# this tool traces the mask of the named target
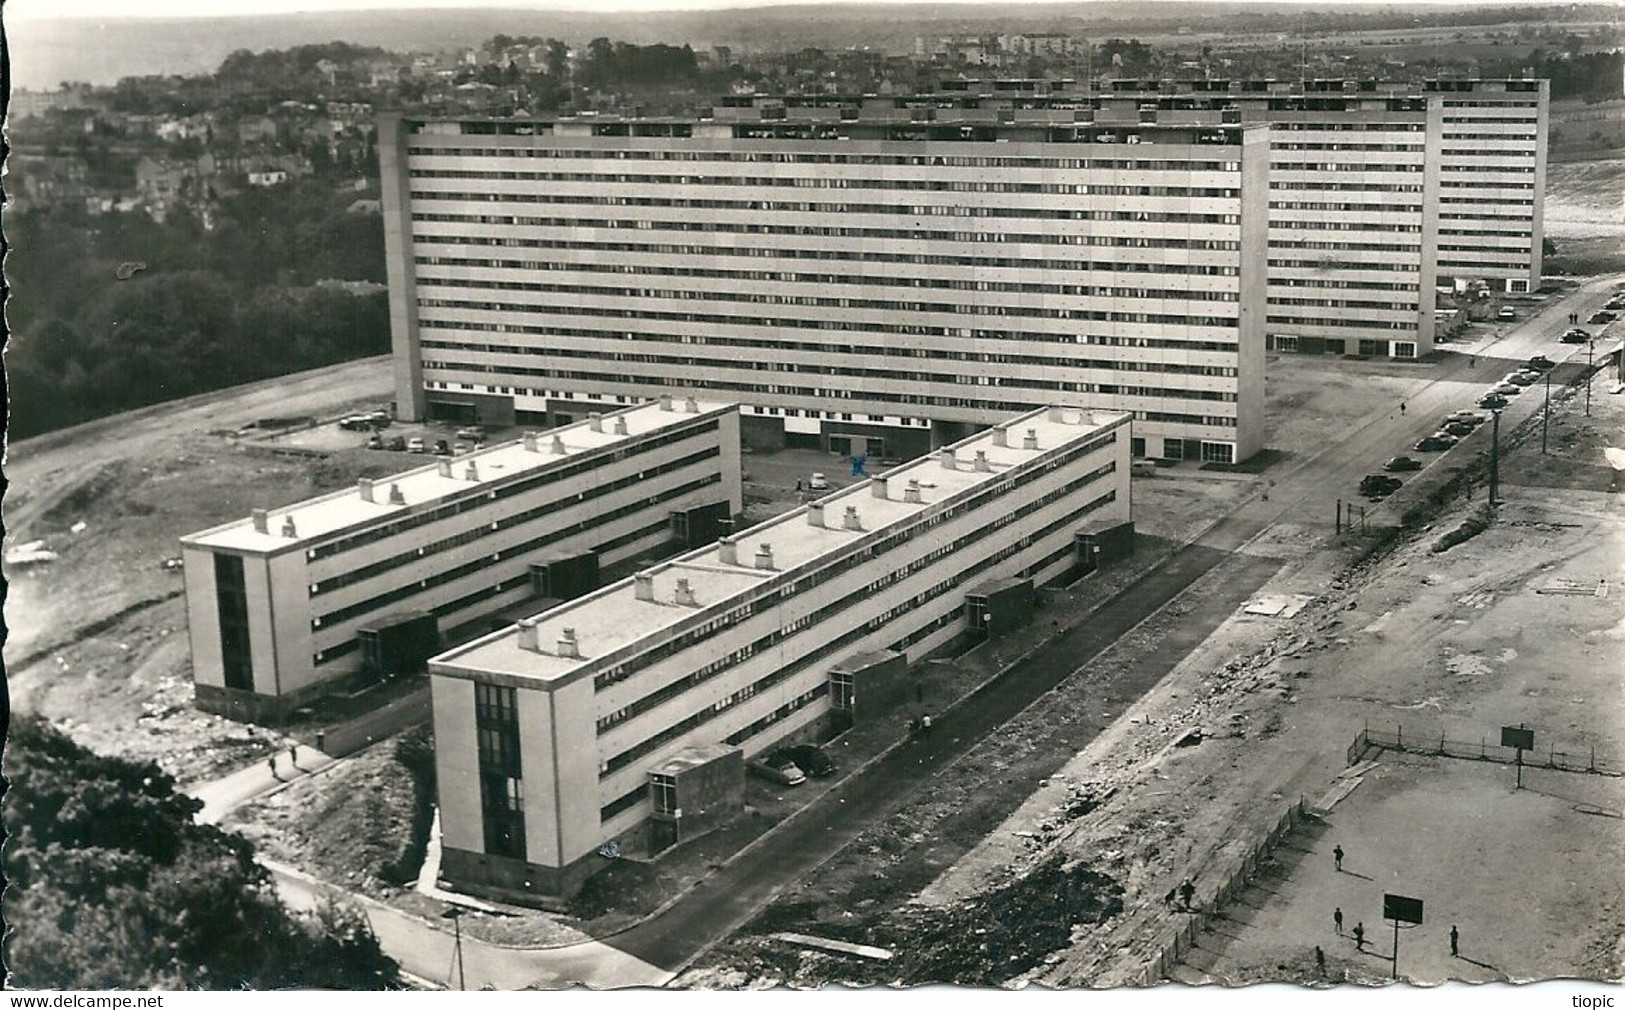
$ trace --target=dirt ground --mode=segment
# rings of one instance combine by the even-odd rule
[[[1554,162],[1548,165],[1547,193],[1544,210],[1544,233],[1556,245],[1556,254],[1547,256],[1543,264],[1547,273],[1581,274],[1620,269],[1625,260],[1625,159],[1615,158],[1572,162]]]

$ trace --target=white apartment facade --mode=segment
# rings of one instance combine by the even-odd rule
[[[1028,577],[1041,584],[1069,568],[1076,557],[1075,531],[1089,521],[1126,522],[1129,514],[1130,419],[1126,414],[1053,407],[1027,414],[704,548],[655,565],[627,579],[436,657],[430,664],[445,875],[461,888],[510,895],[567,895],[604,862],[595,852],[609,840],[629,844],[653,813],[650,776],[686,748],[736,746],[749,757],[796,736],[851,702],[833,669],[849,656],[889,648],[915,660],[966,629],[966,589],[993,577]]]
[[[671,512],[725,504],[730,516],[742,510],[739,425],[736,405],[669,397],[512,442],[503,443],[282,508],[255,511],[252,517],[181,538],[196,700],[199,707],[239,717],[275,720],[325,693],[355,682],[361,664],[357,630],[399,612],[431,612],[441,632],[450,632],[534,597],[530,564],[539,558],[591,549],[605,567],[648,553],[672,540]]]
[[[1133,415],[1139,454],[1238,462],[1262,448],[1268,131],[1236,125],[1095,124],[1069,109],[1003,120],[991,112],[827,109],[719,109],[707,120],[381,120],[380,148],[399,411],[405,416],[469,416],[555,424],[611,397],[640,398],[691,387],[742,402],[746,434],[874,457],[904,457],[1060,398]]]

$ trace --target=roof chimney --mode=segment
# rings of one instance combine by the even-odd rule
[[[699,406],[696,400],[693,396],[687,396],[685,403],[685,412],[690,413],[699,413]]]
[[[560,658],[581,659],[580,647],[574,628],[563,628],[557,644],[557,654]]]
[[[889,485],[887,477],[875,477],[870,479],[870,489],[872,497],[884,500],[888,498]]]
[[[677,606],[692,607],[698,606],[697,601],[689,580],[685,577],[680,577],[675,580],[674,599]]]
[[[253,527],[256,532],[268,534],[268,511],[265,509],[253,509],[251,512],[251,520]]]
[[[653,602],[654,598],[653,583],[653,573],[648,571],[640,571],[634,574],[635,590],[635,598],[640,601]]]
[[[358,489],[361,500],[368,502],[375,502],[373,480],[366,478],[358,478]]]
[[[597,412],[591,412],[588,416],[589,429],[596,432],[603,432],[602,415]]]
[[[824,506],[820,503],[811,503],[806,506],[808,522],[809,526],[821,528],[825,528]]]
[[[774,570],[775,567],[771,544],[764,542],[758,545],[754,558],[754,564],[757,569],[764,570]]]
[[[939,460],[940,464],[943,469],[953,470],[957,469],[957,462],[954,450],[951,448],[944,448],[939,451]]]
[[[555,433],[552,438],[550,446],[550,452],[555,455],[562,455],[566,453],[566,449],[561,437]]]
[[[528,617],[517,621],[517,644],[519,648],[532,652],[539,652],[538,627],[541,620],[537,617]]]
[[[718,539],[718,558],[721,563],[738,565],[737,546],[737,540],[733,537],[723,537]]]
[[[1030,428],[1026,430],[1023,440],[1022,448],[1028,450],[1035,450],[1039,448],[1036,429]]]
[[[1008,434],[1007,429],[1001,426],[997,426],[992,429],[992,444],[997,447],[1008,447]]]
[[[473,459],[469,459],[466,466],[464,474],[465,479],[471,481],[477,481],[479,478],[476,463]]]
[[[624,436],[629,434],[627,422],[624,415],[617,415],[614,420],[614,424],[613,428],[614,434]]]
[[[862,531],[863,528],[857,507],[853,505],[848,505],[845,509],[845,513],[843,519],[843,528],[849,530]]]
[[[919,504],[923,503],[921,489],[918,480],[911,478],[908,482],[904,492],[904,502],[907,503]]]
[[[659,406],[659,410],[669,412],[673,411],[673,402],[672,397],[668,394],[663,394],[658,398]]]
[[[535,453],[539,451],[537,433],[528,431],[523,434],[522,440],[523,444],[523,449],[527,452]]]
[[[288,538],[296,538],[298,536],[293,516],[290,514],[285,516],[281,532],[282,536]]]
[[[437,460],[437,468],[439,476],[447,478],[452,477],[452,468],[450,460],[442,457]]]
[[[398,483],[391,483],[388,498],[390,504],[399,505],[407,504],[404,494],[401,490]]]
[[[990,464],[985,450],[977,449],[975,453],[973,466],[975,471],[982,472],[990,472]]]

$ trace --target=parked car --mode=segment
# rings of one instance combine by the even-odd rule
[[[434,453],[441,456],[452,455],[452,448],[446,439],[437,439],[435,446]]]
[[[746,765],[748,772],[783,786],[794,786],[802,784],[807,779],[805,774],[794,762],[788,762],[778,765],[772,763],[773,755],[764,758],[748,761]]]
[[[1618,311],[1625,310],[1625,295],[1616,295],[1607,302],[1604,308],[1610,311]]]
[[[1492,410],[1499,410],[1505,408],[1509,403],[1506,397],[1491,391],[1477,401],[1477,406],[1481,408]]]
[[[1588,318],[1587,322],[1592,325],[1605,325],[1614,321],[1617,317],[1614,312],[1604,311],[1598,311]]]
[[[1522,387],[1510,382],[1504,381],[1491,388],[1490,391],[1504,396],[1514,396],[1519,395],[1522,391]]]
[[[825,751],[815,745],[801,744],[779,749],[773,754],[783,757],[785,763],[789,763],[801,769],[805,774],[819,778],[830,776],[836,772],[835,764]],[[770,757],[770,764],[775,759]]]
[[[1384,470],[1399,472],[1413,471],[1421,469],[1423,464],[1419,461],[1408,456],[1395,456],[1384,464]]]
[[[365,415],[350,415],[339,419],[338,426],[344,430],[360,430],[370,426]]]
[[[1503,381],[1509,383],[1522,387],[1533,384],[1539,377],[1538,373],[1523,371],[1510,373],[1504,377]]]
[[[1475,426],[1483,423],[1489,419],[1483,414],[1476,411],[1462,410],[1449,415],[1448,420],[1452,422],[1464,423]]]
[[[812,474],[808,484],[810,490],[817,491],[828,490],[830,486],[824,473],[816,472]]]
[[[1497,316],[1498,320],[1505,321],[1514,321],[1517,317],[1515,310],[1509,306],[1504,306],[1499,309]]]
[[[376,430],[389,427],[393,423],[393,419],[387,410],[375,410],[363,416],[369,426]]]
[[[1555,362],[1543,355],[1536,355],[1527,360],[1527,367],[1530,369],[1543,372],[1550,369],[1555,366]]]
[[[1441,430],[1449,434],[1458,438],[1471,434],[1474,429],[1473,425],[1465,422],[1455,421],[1449,421],[1442,426]]]
[[[385,449],[385,442],[381,435],[375,432],[366,440],[365,447],[369,449]]]
[[[1578,327],[1571,327],[1560,337],[1560,342],[1566,344],[1576,344],[1587,343],[1591,338],[1591,334],[1587,331]]]
[[[1155,461],[1147,459],[1132,460],[1130,470],[1132,476],[1151,476],[1157,473],[1158,467]]]
[[[1456,444],[1457,439],[1447,433],[1439,432],[1420,440],[1414,447],[1416,451],[1427,452],[1445,451],[1452,447]]]
[[[414,436],[407,440],[406,445],[406,450],[411,453],[426,453],[427,447],[424,438]]]
[[[1382,475],[1368,475],[1361,480],[1360,487],[1361,494],[1373,498],[1380,498],[1392,493],[1402,486],[1402,482],[1398,478]]]
[[[469,426],[455,431],[455,438],[459,440],[475,443],[479,443],[484,441],[486,437],[484,430],[478,426]]]
[[[399,452],[407,450],[407,443],[405,438],[401,436],[395,436],[388,440],[387,449]]]

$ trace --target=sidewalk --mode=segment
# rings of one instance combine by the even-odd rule
[[[309,746],[297,745],[293,757],[286,748],[274,752],[266,761],[256,763],[220,778],[194,786],[185,790],[204,802],[204,808],[195,816],[199,824],[218,824],[227,814],[246,803],[279,790],[292,782],[331,766],[336,759]]]

